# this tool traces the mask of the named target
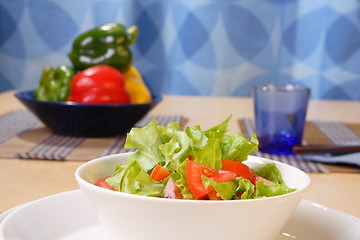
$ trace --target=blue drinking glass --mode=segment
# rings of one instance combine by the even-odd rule
[[[292,148],[296,145],[301,145],[305,124],[307,108],[310,95],[310,89],[299,85],[278,85],[268,84],[270,85],[254,86],[252,90],[254,101],[255,121],[256,133],[259,140],[259,150],[266,153],[282,155],[286,155],[293,154]]]

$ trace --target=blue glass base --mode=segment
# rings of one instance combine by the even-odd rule
[[[259,151],[263,152],[264,153],[274,154],[279,155],[293,155],[294,153],[292,149],[292,146],[284,145],[281,146],[277,145],[276,146],[272,145],[268,145],[264,147],[259,147]]]
[[[263,139],[259,138],[259,143],[260,141],[259,147],[259,151],[266,153],[272,154],[283,155],[292,155],[294,154],[293,150],[293,146],[302,144],[301,143],[300,137],[296,135],[294,136],[288,136],[278,135],[271,139],[271,141],[268,139]]]

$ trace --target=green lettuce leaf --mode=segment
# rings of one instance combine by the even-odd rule
[[[165,186],[165,182],[158,182],[152,179],[147,172],[143,170],[139,164],[135,161],[130,162],[126,168],[121,168],[121,170],[111,177],[110,177],[105,181],[116,190],[127,193],[149,196],[159,197],[162,196],[162,193]]]
[[[268,197],[277,196],[289,193],[295,191],[295,189],[292,189],[285,186],[283,186],[279,184],[265,184],[263,180],[256,182],[256,190],[254,195],[253,198],[259,198]]]
[[[220,170],[222,165],[221,161],[222,157],[221,151],[220,140],[216,138],[209,138],[206,145],[201,150],[193,151],[193,154],[195,161],[206,165],[211,168]]]
[[[207,188],[210,186],[213,186],[217,193],[217,196],[220,197],[224,200],[231,200],[235,197],[237,188],[237,184],[236,183],[232,181],[224,182],[217,182],[210,178],[209,178],[204,175],[202,175],[202,181],[206,189]]]
[[[263,197],[268,197],[281,195],[295,191],[296,189],[289,188],[286,184],[282,177],[281,173],[274,163],[271,163],[266,165],[260,169],[256,171],[257,175],[258,175],[264,178],[273,182],[275,183],[266,185],[263,181],[257,181],[256,184],[256,192],[254,197],[256,198]]]
[[[216,138],[222,138],[228,131],[230,126],[230,122],[232,118],[231,114],[226,120],[219,124],[205,131],[204,132],[207,137]]]
[[[239,133],[236,134],[232,136],[228,135],[223,136],[221,140],[221,145],[223,157],[223,159],[233,160],[235,159],[238,161],[243,161],[247,160],[248,155],[253,151],[259,150],[258,149],[258,141],[255,134],[252,136],[251,140],[249,140],[244,137]]]
[[[276,166],[275,163],[271,163],[266,165],[260,169],[256,171],[256,173],[257,175],[262,177],[275,183],[286,186],[286,185],[283,179],[282,178],[281,173]]]
[[[129,170],[129,164],[131,168],[131,165],[135,163],[134,161],[126,165],[120,164],[116,164],[115,167],[115,173],[110,177],[105,180],[105,181],[117,191],[121,191],[121,185],[123,178],[124,175],[127,170],[128,168]]]
[[[237,184],[236,195],[237,200],[238,198],[238,193],[241,193],[241,195],[240,199],[249,199],[253,198],[253,195],[255,191],[255,188],[253,184],[247,179],[239,177],[238,177],[234,180]]]
[[[201,129],[199,125],[194,126],[193,128],[187,127],[185,131],[188,136],[191,140],[191,144],[193,152],[194,151],[198,151],[204,148],[204,147],[207,143],[208,139],[205,134]]]
[[[186,164],[188,160],[183,161],[176,171],[174,171],[171,175],[175,181],[176,186],[180,187],[181,191],[181,193],[184,199],[194,199],[195,197],[190,190],[187,183],[185,171],[186,167]]]
[[[229,128],[230,121],[232,116],[229,116],[226,120],[218,125],[211,128],[205,131],[202,131],[199,125],[198,125],[193,128],[187,128],[186,131],[187,135],[191,138],[192,142],[192,155],[194,156],[194,160],[198,162],[206,165],[214,169],[221,169],[221,160],[223,157],[223,155],[221,147],[222,139],[225,135]]]
[[[191,140],[184,131],[181,131],[178,123],[170,123],[167,128],[162,127],[163,137],[163,144],[159,146],[159,148],[165,157],[165,167],[169,165],[169,170],[176,170],[183,161],[188,157],[191,152]]]
[[[139,164],[143,170],[148,171],[154,168],[156,164],[160,163],[165,164],[165,157],[159,148],[159,146],[163,144],[163,136],[161,126],[158,126],[156,121],[154,120],[146,126],[142,128],[132,128],[130,132],[127,134],[126,141],[124,146],[126,149],[133,148],[137,149],[134,153],[129,155],[129,161],[136,160]]]

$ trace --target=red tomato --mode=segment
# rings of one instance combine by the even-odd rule
[[[235,173],[237,177],[241,177],[247,179],[254,184],[255,184],[256,180],[256,174],[254,170],[250,168],[246,165],[242,163],[235,160],[224,160],[226,159],[222,160],[222,170],[230,171],[231,172]]]
[[[186,178],[190,190],[198,200],[203,200],[208,198],[208,193],[202,182],[201,176],[203,173],[203,169],[205,165],[198,163],[194,161],[188,161],[186,165]]]
[[[111,190],[115,190],[114,191],[116,190],[108,184],[105,180],[111,176],[108,176],[102,179],[100,179],[94,184],[97,186]]]
[[[168,171],[163,167],[160,165],[158,163],[152,171],[150,175],[150,177],[151,177],[156,181],[162,181],[170,175],[170,172]]]
[[[234,180],[236,178],[236,174],[232,172],[223,170],[216,170],[205,166],[203,170],[203,174],[208,177],[211,178],[217,182],[226,182]]]
[[[130,103],[130,98],[124,87],[124,79],[122,73],[118,70],[110,66],[106,65],[98,65],[86,69],[76,74],[71,83],[71,93],[67,100],[80,103],[95,104],[119,104]]]
[[[224,200],[220,197],[219,197],[216,195],[217,193],[213,186],[210,186],[207,188],[209,200]]]
[[[204,175],[211,178],[217,182],[225,182],[235,180],[236,174],[231,172],[213,169],[203,164],[193,161],[188,161],[186,165],[186,178],[190,190],[198,200],[205,199],[209,199],[208,191],[203,185],[201,176]]]
[[[244,192],[238,192],[237,195],[238,198],[241,199],[241,197],[243,193]]]

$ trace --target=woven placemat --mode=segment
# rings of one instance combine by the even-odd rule
[[[30,112],[26,110],[22,110],[4,115],[0,117],[0,157],[5,158],[35,159],[54,160],[62,160],[85,161],[99,157],[123,152],[132,151],[123,148],[125,141],[125,134],[116,137],[98,138],[91,138],[64,136],[54,134],[50,131]],[[137,127],[143,127],[153,120],[157,120],[159,125],[167,125],[171,122],[179,122],[181,126],[185,123],[185,118],[179,115],[165,115],[161,116],[155,115],[147,115],[134,125]]]
[[[360,144],[360,124],[348,123],[329,121],[308,121],[305,127],[303,140],[303,144],[308,145],[324,145],[333,144],[337,145]],[[257,151],[252,153],[253,155],[273,159],[294,166],[307,172],[319,172],[323,173],[330,172],[352,172],[356,173],[360,172],[359,165],[347,164],[345,160],[340,163],[341,157],[337,155],[337,159],[340,159],[338,163],[334,163],[333,159],[330,155],[327,162],[326,157],[322,157],[322,161],[320,162],[316,160],[318,155],[301,154],[289,155],[282,155],[268,154]],[[247,137],[252,136],[255,132],[255,127],[254,120],[250,118],[243,118],[239,120],[240,128],[243,135]]]

